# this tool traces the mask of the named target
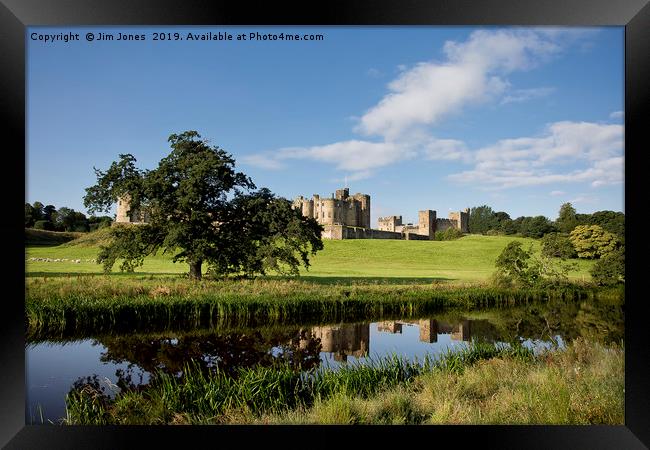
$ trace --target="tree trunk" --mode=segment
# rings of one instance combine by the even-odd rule
[[[202,272],[201,268],[202,264],[202,260],[197,260],[189,263],[190,265],[190,274],[189,274],[191,279],[200,280],[201,280],[202,276]]]

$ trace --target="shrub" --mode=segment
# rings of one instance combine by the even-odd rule
[[[35,229],[52,231],[55,229],[53,223],[49,221],[45,220],[39,220],[34,223],[34,227]]]
[[[461,231],[455,228],[448,228],[448,229],[435,233],[435,240],[440,241],[454,240],[463,237],[464,235]]]
[[[625,279],[625,261],[624,246],[607,254],[595,263],[590,272],[594,282],[599,285],[614,285],[620,283],[624,283]]]
[[[568,272],[575,267],[571,264],[556,264],[548,257],[544,256],[537,258],[532,255],[532,247],[528,250],[521,249],[522,243],[518,241],[511,241],[504,249],[495,262],[496,271],[492,277],[492,282],[498,286],[538,287],[564,283],[568,281]]]
[[[541,239],[542,248],[541,253],[546,257],[573,258],[577,256],[576,251],[568,237],[558,233],[549,233]]]

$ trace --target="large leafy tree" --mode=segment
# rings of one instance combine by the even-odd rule
[[[571,232],[569,238],[580,258],[584,258],[593,259],[602,257],[618,249],[621,245],[620,240],[613,234],[605,230],[601,227],[597,225],[579,225]]]
[[[561,205],[559,212],[558,217],[555,222],[555,224],[558,230],[563,233],[570,233],[579,223],[578,219],[576,215],[576,211],[572,204],[567,202]]]
[[[191,278],[201,278],[203,263],[216,273],[263,273],[267,270],[288,268],[288,272],[296,275],[298,262],[308,265],[307,253],[321,249],[320,225],[285,207],[288,201],[275,198],[267,189],[251,193],[255,186],[251,179],[243,173],[235,171],[235,161],[231,155],[217,146],[210,146],[195,130],[169,136],[171,151],[153,170],[137,170],[134,155],[124,154],[105,171],[96,169],[97,184],[87,189],[84,203],[89,212],[106,211],[120,198],[128,197],[132,210],[147,208],[149,219],[146,225],[112,227],[113,241],[101,250],[98,261],[104,263],[104,270],[110,270],[119,257],[123,260],[121,270],[132,270],[143,263],[144,258],[160,250],[172,253],[174,262],[183,261],[189,264]]]
[[[499,222],[494,212],[490,206],[484,205],[471,208],[468,220],[468,228],[470,233],[475,234],[484,234],[489,230],[498,228]]]

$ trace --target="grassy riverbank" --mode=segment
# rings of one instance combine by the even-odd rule
[[[505,348],[487,344],[475,344],[467,350],[420,363],[407,363],[395,358],[376,361],[373,366],[351,365],[337,371],[326,370],[307,377],[283,367],[242,369],[232,378],[220,373],[205,374],[189,366],[182,380],[161,373],[151,385],[142,390],[119,392],[113,400],[91,385],[81,386],[67,397],[68,424],[415,424],[624,424],[624,349],[617,345],[607,347],[577,339],[564,349],[534,355],[524,348]]]
[[[243,323],[299,323],[304,320],[338,321],[398,314],[405,317],[433,312],[446,307],[460,307],[468,309],[480,307],[509,306],[551,299],[573,300],[607,296],[623,296],[622,289],[597,290],[586,285],[573,284],[555,288],[523,290],[491,287],[487,284],[449,285],[441,283],[384,284],[379,283],[341,284],[324,285],[300,280],[231,280],[227,281],[205,280],[198,282],[176,277],[159,277],[129,278],[116,282],[112,276],[76,276],[78,277],[27,278],[25,303],[28,335],[67,335],[113,331],[129,332],[135,330],[173,329]]]

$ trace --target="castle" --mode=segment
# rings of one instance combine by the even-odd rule
[[[140,211],[136,209],[130,211],[130,197],[126,195],[117,199],[117,203],[115,223],[123,223],[142,224],[147,223],[149,219],[149,215],[146,209]]]
[[[418,212],[418,224],[402,224],[402,216],[378,217],[378,229],[372,229],[370,225],[370,195],[357,193],[350,197],[348,188],[338,189],[330,198],[321,197],[315,193],[311,199],[300,196],[293,201],[293,207],[301,211],[304,216],[313,218],[324,227],[322,237],[328,239],[396,239],[419,240],[433,240],[437,231],[442,231],[449,228],[455,228],[465,233],[468,231],[469,208],[458,212],[450,212],[447,218],[437,218],[435,210],[424,210]]]
[[[468,231],[469,208],[456,212],[450,212],[447,218],[438,218],[435,210],[423,210],[418,212],[418,224],[402,223],[402,216],[378,217],[378,229],[371,228],[370,204],[370,195],[359,193],[350,196],[348,187],[337,190],[330,198],[320,196],[315,193],[311,199],[300,196],[294,199],[292,206],[300,211],[304,216],[313,218],[323,226],[322,238],[339,240],[344,239],[395,239],[418,240],[434,240],[436,232],[443,231],[449,228],[455,228],[467,234]],[[130,210],[129,195],[118,197],[115,223],[143,224],[148,222],[150,216],[144,207],[142,211]]]

